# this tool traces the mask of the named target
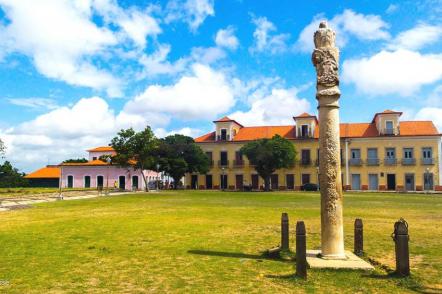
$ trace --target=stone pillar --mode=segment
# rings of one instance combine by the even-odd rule
[[[287,213],[282,213],[281,220],[281,249],[284,250],[289,250],[289,218]]]
[[[312,57],[312,61],[316,69],[317,75],[317,90],[316,97],[318,101],[319,117],[319,142],[321,202],[321,253],[323,258],[330,259],[345,259],[344,247],[342,191],[341,175],[340,152],[339,113],[339,105],[338,101],[340,97],[338,68],[339,64],[339,51],[335,44],[335,32],[328,27],[326,22],[321,22],[318,29],[314,35],[315,48]]]

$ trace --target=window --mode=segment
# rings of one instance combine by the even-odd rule
[[[390,159],[394,159],[396,158],[395,153],[395,149],[393,148],[386,148],[386,158]]]
[[[430,147],[426,147],[422,148],[422,155],[424,159],[431,159],[432,157],[432,148]]]
[[[354,159],[360,159],[360,149],[351,149],[351,158]]]
[[[228,153],[225,151],[221,151],[220,154],[220,162],[221,166],[227,166],[228,164]]]
[[[413,148],[404,148],[403,150],[404,154],[404,158],[407,159],[412,159],[413,157]]]
[[[377,148],[368,148],[367,153],[368,153],[367,156],[368,154],[368,159],[377,159],[378,157],[377,152]]]
[[[393,130],[393,122],[391,121],[386,121],[386,129],[389,130]]]
[[[91,177],[89,176],[85,176],[84,179],[84,187],[86,188],[90,188],[91,186]]]
[[[243,165],[243,157],[241,152],[240,151],[236,151],[235,154],[235,165]]]
[[[97,157],[94,157],[91,159],[96,160],[97,160]]]
[[[301,164],[306,165],[310,164],[311,160],[310,155],[310,150],[306,149],[305,149],[301,151]]]
[[[225,129],[221,129],[221,139],[222,141],[226,141],[227,139],[227,130]]]
[[[301,137],[305,138],[308,137],[309,137],[309,126],[307,125],[302,125],[301,128]]]

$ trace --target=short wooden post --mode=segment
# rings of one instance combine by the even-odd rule
[[[401,276],[410,276],[409,255],[409,244],[408,225],[406,221],[402,218],[394,224],[394,231],[392,235],[393,239],[395,243],[396,267],[396,273]]]
[[[364,254],[363,251],[363,224],[362,219],[358,218],[356,220],[355,218],[354,229],[354,252],[357,256],[361,256]]]
[[[288,214],[286,213],[282,213],[281,220],[281,249],[284,250],[289,250],[289,221]]]
[[[296,225],[296,275],[305,279],[307,278],[307,270],[306,249],[306,232],[305,225],[303,221],[298,221]]]

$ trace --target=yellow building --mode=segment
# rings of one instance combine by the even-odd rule
[[[432,121],[400,121],[401,112],[387,110],[381,113],[376,113],[372,121],[367,123],[344,123],[340,124],[342,180],[345,190],[390,190],[403,191],[442,190],[441,136]],[[299,190],[306,183],[318,184],[318,149],[319,127],[317,117],[306,113],[294,118],[294,124],[285,126],[268,126],[246,127],[227,117],[214,121],[216,130],[195,139],[196,143],[205,151],[212,164],[210,171],[206,174],[186,174],[186,187],[196,189],[219,189],[242,190],[246,185],[259,190],[263,185],[263,179],[258,176],[254,168],[239,151],[244,144],[250,141],[262,138],[270,138],[277,134],[293,142],[298,155],[293,168],[278,170],[271,178],[271,189],[290,190]]]

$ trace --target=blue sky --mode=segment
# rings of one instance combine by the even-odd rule
[[[371,120],[375,112],[391,109],[403,111],[403,120],[432,120],[442,130],[442,1],[323,1],[179,0],[157,1],[67,0],[14,1],[0,0],[0,136],[7,146],[6,158],[26,172],[49,163],[54,164],[66,158],[85,156],[84,149],[106,144],[119,129],[130,127],[140,129],[149,124],[159,137],[175,132],[196,136],[212,130],[212,120],[228,115],[247,125],[270,125],[293,124],[291,117],[305,111],[316,114],[315,87],[315,73],[310,58],[313,46],[312,35],[320,20],[327,20],[336,31],[341,52],[341,119],[345,122],[363,122]]]

